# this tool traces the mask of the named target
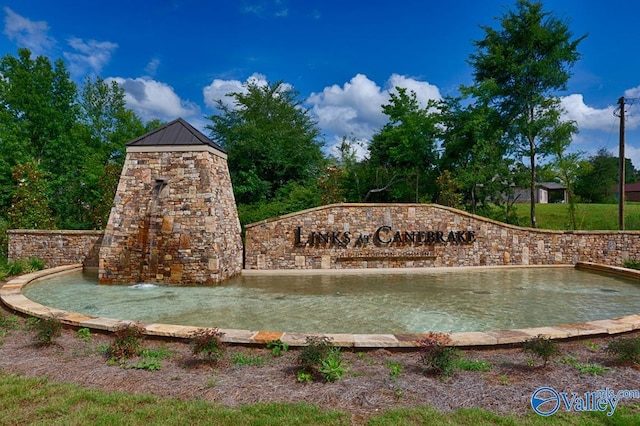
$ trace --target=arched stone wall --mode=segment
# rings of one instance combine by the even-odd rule
[[[626,259],[640,259],[640,231],[548,231],[511,226],[451,208],[430,204],[335,204],[307,210],[252,224],[246,227],[245,269],[313,269],[380,268],[567,264],[579,262],[593,262],[620,267]]]

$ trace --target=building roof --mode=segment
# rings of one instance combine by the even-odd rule
[[[203,134],[181,118],[176,119],[138,138],[127,143],[128,147],[159,146],[182,146],[207,145],[216,149],[224,153],[224,149]]]
[[[543,182],[541,183],[536,186],[550,190],[565,190],[568,188],[567,187],[561,184],[554,182]]]

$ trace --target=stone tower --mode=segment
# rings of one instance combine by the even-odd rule
[[[126,158],[100,251],[99,266],[99,283],[114,283],[161,282],[175,284],[209,284],[218,283],[241,272],[243,251],[240,226],[225,151],[185,121],[179,118],[127,144]]]

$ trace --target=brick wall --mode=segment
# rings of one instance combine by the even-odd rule
[[[21,258],[37,257],[43,259],[48,267],[54,267],[71,264],[81,263],[88,267],[98,267],[98,255],[104,234],[103,231],[35,230],[8,230],[8,257],[11,262]]]
[[[545,231],[511,226],[443,206],[427,204],[336,204],[308,210],[253,224],[246,226],[245,269],[304,269],[379,268],[504,265],[573,264],[579,261],[621,266],[626,259],[640,259],[640,231]]]

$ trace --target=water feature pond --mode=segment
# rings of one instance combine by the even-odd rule
[[[311,333],[315,332],[364,334],[481,331],[549,326],[611,318],[640,313],[640,283],[634,279],[596,273],[570,268],[441,269],[407,273],[387,273],[274,275],[248,274],[236,277],[219,286],[170,286],[147,284],[125,285],[98,285],[95,273],[80,271],[56,276],[29,285],[23,290],[26,297],[43,305],[96,316],[159,323],[237,329]]]

